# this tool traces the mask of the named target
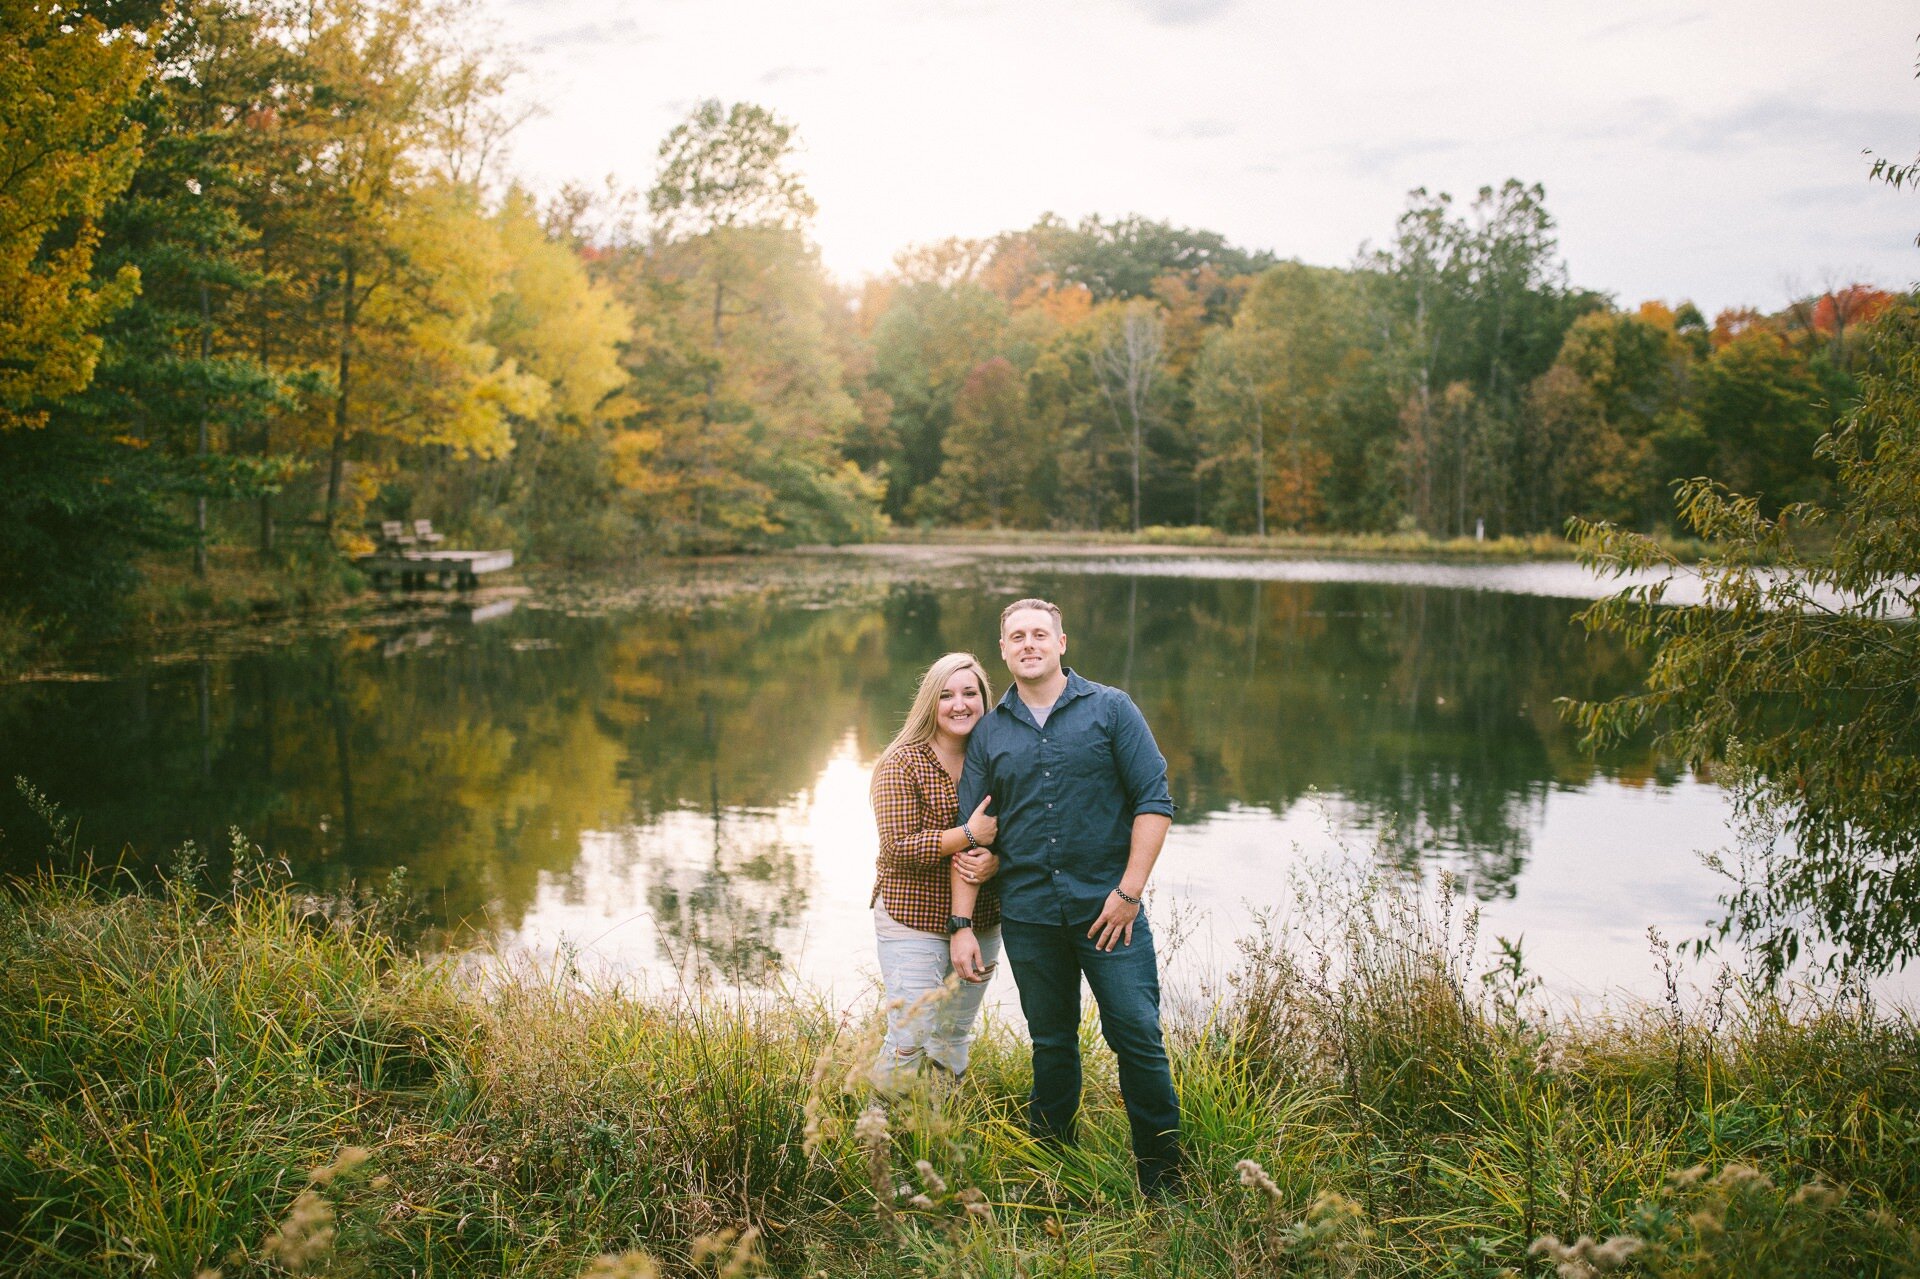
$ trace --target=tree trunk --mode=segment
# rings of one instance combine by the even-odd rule
[[[272,552],[275,533],[270,494],[263,492],[258,499],[259,533],[258,548],[262,555]],[[263,285],[259,294],[259,363],[263,371],[269,371],[269,330],[266,300],[266,290]],[[271,419],[263,413],[261,420],[258,452],[263,461],[271,454]],[[268,275],[267,241],[263,234],[261,253],[261,272],[263,279]]]
[[[199,286],[201,325],[199,348],[200,374],[203,380],[198,428],[197,455],[203,467],[209,451],[209,411],[204,381],[208,374],[207,365],[210,355],[210,305],[207,285],[203,280]],[[195,510],[196,532],[194,555],[194,573],[204,580],[208,571],[207,538],[207,500],[203,490],[196,498]],[[206,480],[203,471],[202,484]]]
[[[328,486],[323,527],[330,540],[333,534],[343,473],[344,447],[349,427],[351,355],[355,314],[356,260],[352,248],[345,252],[342,315],[339,347],[334,432],[330,458]]]
[[[1255,416],[1255,485],[1256,507],[1256,532],[1263,540],[1267,535],[1265,488],[1266,467],[1264,457],[1264,416],[1261,398],[1257,389],[1253,393]]]

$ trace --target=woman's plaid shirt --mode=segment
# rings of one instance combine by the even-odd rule
[[[883,899],[887,912],[900,923],[917,930],[944,935],[951,908],[950,862],[939,850],[940,833],[959,824],[957,790],[954,781],[939,762],[930,744],[925,743],[896,750],[877,766],[872,787],[872,800],[879,836],[877,876],[870,902]],[[978,930],[998,924],[1000,914],[997,886],[992,881],[982,885],[973,915]]]

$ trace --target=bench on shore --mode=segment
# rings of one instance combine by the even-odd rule
[[[465,589],[477,585],[479,576],[512,567],[513,553],[504,549],[474,551],[439,549],[446,536],[433,530],[429,519],[414,519],[410,530],[403,520],[380,520],[379,547],[371,554],[360,557],[357,562],[378,584],[395,579],[403,588],[422,585],[431,577],[441,586],[450,582]]]
[[[445,535],[434,530],[430,519],[413,519],[410,533],[404,520],[382,520],[379,524],[381,545],[391,547],[425,546],[430,548],[445,541]]]

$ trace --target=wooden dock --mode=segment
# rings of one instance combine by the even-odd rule
[[[423,586],[429,577],[443,587],[450,582],[459,588],[473,588],[482,575],[510,568],[515,563],[511,550],[426,550],[389,548],[357,559],[358,565],[378,582],[396,581],[403,587]]]

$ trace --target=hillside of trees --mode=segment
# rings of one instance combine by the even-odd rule
[[[1832,475],[1811,447],[1854,393],[1863,327],[1892,297],[1837,279],[1773,313],[1615,300],[1569,280],[1542,188],[1511,180],[1461,200],[1417,189],[1391,232],[1339,268],[1306,265],[1144,217],[1061,221],[906,250],[887,275],[848,287],[827,275],[807,237],[814,206],[793,168],[794,126],[751,104],[703,103],[661,143],[657,180],[646,193],[571,189],[543,201],[516,184],[498,159],[513,125],[495,58],[462,42],[462,10],[435,0],[184,0],[176,5],[26,2],[0,14],[0,612],[45,628],[109,616],[145,556],[253,548],[272,563],[363,548],[370,520],[424,515],[470,544],[506,545],[537,561],[586,560],[875,538],[894,525],[1116,530],[1198,524],[1235,532],[1420,530],[1439,536],[1557,531],[1573,516],[1653,530],[1671,522],[1673,480],[1706,475],[1779,505],[1827,497]]]

